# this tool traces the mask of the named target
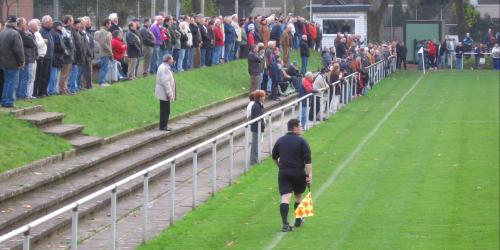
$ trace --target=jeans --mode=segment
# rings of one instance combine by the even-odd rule
[[[233,47],[231,55],[233,61],[234,60],[235,60],[239,58],[240,42],[235,42]]]
[[[30,63],[26,64],[22,70],[20,70],[19,82],[16,95],[18,99],[22,99],[33,96],[32,95],[33,87],[34,76],[35,72],[36,62],[32,63]],[[31,88],[31,92],[27,91]]]
[[[16,99],[15,95],[19,84],[20,69],[4,69],[4,83],[1,101],[2,106],[10,107],[14,105]]]
[[[172,52],[172,54],[174,61],[174,65],[173,70],[176,71],[177,71],[178,60],[179,54],[179,50],[181,49],[176,49],[174,48]]]
[[[302,128],[305,130],[307,125],[308,117],[308,110],[306,105],[300,104],[302,105],[301,112],[301,118],[300,116],[301,124]],[[308,100],[306,99],[305,101],[301,101],[303,102],[307,102]]]
[[[83,77],[85,73],[85,66],[87,66],[83,64],[81,65],[73,65],[71,77],[70,75],[70,82],[69,91],[74,94],[75,93],[82,89],[82,84],[81,84]]]
[[[456,63],[455,65],[457,70],[462,70],[463,66],[462,65],[463,62],[461,57],[456,57]]]
[[[220,64],[220,59],[222,55],[222,52],[223,46],[216,46],[214,50],[213,56],[213,60],[212,64]]]
[[[98,83],[101,85],[105,83],[106,83],[106,76],[109,69],[109,65],[111,58],[110,56],[102,56],[100,59],[100,63],[99,76]]]
[[[156,73],[158,68],[161,63],[160,52],[160,46],[156,45],[155,45],[153,49],[153,53],[151,59],[151,63],[150,70],[151,68],[151,73]]]
[[[78,65],[74,64],[72,66],[71,73],[69,78],[68,89],[70,93],[75,94],[78,90],[78,88],[80,84],[80,78],[78,78],[79,74]]]
[[[231,61],[233,60],[232,56],[232,52],[234,47],[234,42],[230,42],[232,43],[227,43],[225,44],[224,57],[224,61],[227,62]]]
[[[205,62],[206,66],[211,66],[213,61],[214,48],[208,48],[207,50],[206,59],[205,57]]]
[[[59,93],[58,84],[58,79],[61,68],[51,67],[50,80],[49,79],[48,91],[48,95],[56,95]]]
[[[178,53],[179,53],[177,64],[177,71],[179,72],[184,71],[183,68],[183,63],[186,51],[186,49],[180,49]]]
[[[493,58],[493,63],[495,71],[496,70],[500,70],[500,58]]]
[[[308,57],[304,56],[300,57],[302,58],[301,67],[301,73],[304,77],[307,71],[308,59]]]
[[[183,62],[183,69],[186,70],[190,69],[192,66],[193,48],[186,48],[185,51],[184,58],[182,62]]]
[[[209,50],[205,48],[201,48],[200,51],[200,63],[201,67],[207,66],[206,61],[208,51]]]

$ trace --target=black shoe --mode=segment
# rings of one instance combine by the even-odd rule
[[[304,218],[296,218],[294,225],[294,227],[300,227],[303,223],[304,225]]]
[[[279,102],[280,101],[282,100],[279,98],[274,98],[271,100]]]
[[[282,232],[288,232],[293,231],[293,228],[288,224],[283,224],[282,228]]]
[[[164,127],[166,128],[160,128],[160,130],[170,132],[172,131],[172,128]]]

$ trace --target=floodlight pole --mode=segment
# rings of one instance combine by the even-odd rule
[[[237,0],[235,0],[235,14],[239,16],[239,1]]]
[[[168,0],[164,0],[164,12],[167,17],[169,15],[168,11],[170,10],[168,9],[169,5],[168,7],[169,3]]]
[[[201,14],[204,15],[205,13],[205,0],[201,0],[201,7],[200,5]]]
[[[151,14],[150,12],[153,22],[154,22],[156,14],[156,0],[151,0]]]
[[[312,0],[309,0],[309,10],[310,18],[309,16],[310,20],[308,21],[312,21]]]

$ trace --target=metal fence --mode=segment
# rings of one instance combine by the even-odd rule
[[[345,105],[358,96],[356,85],[358,81],[359,73],[354,73],[333,84],[334,88],[319,89],[317,94],[308,94],[283,106],[267,112],[261,116],[238,126],[190,148],[180,153],[106,187],[27,224],[4,235],[0,236],[0,243],[5,242],[18,235],[23,235],[23,250],[30,250],[30,230],[63,214],[71,211],[72,216],[71,229],[71,249],[76,250],[78,243],[78,233],[79,207],[108,192],[111,198],[109,249],[116,249],[117,203],[117,190],[123,185],[137,179],[142,178],[143,182],[142,229],[142,238],[143,242],[147,241],[149,189],[149,172],[163,168],[170,168],[169,185],[169,221],[172,226],[174,222],[175,207],[174,203],[176,186],[175,180],[176,174],[176,163],[183,157],[191,155],[192,159],[192,209],[195,210],[198,190],[198,154],[201,147],[211,146],[211,184],[212,196],[216,195],[217,173],[217,142],[229,138],[230,159],[229,174],[229,184],[233,184],[234,152],[234,138],[237,131],[244,131],[244,139],[245,173],[249,167],[249,149],[250,127],[253,123],[258,122],[258,138],[262,138],[261,123],[266,120],[272,125],[273,114],[280,114],[280,134],[285,134],[285,113],[291,111],[292,117],[296,117],[296,110],[299,105],[299,117],[302,113],[301,101],[306,101],[309,110],[309,100],[312,98],[315,112],[316,111],[316,98],[320,97],[320,120],[334,114],[341,106],[333,105],[333,98],[322,98],[325,94],[329,97],[332,90],[334,96],[340,95],[341,103]],[[380,61],[368,67],[369,83],[366,87],[371,88],[394,71],[396,67],[396,59],[393,55],[387,60]],[[269,144],[272,148],[273,141],[272,134],[272,126],[269,126],[268,134]],[[258,158],[261,162],[261,140],[258,139]],[[341,93],[335,93],[335,87],[341,83]],[[317,123],[317,115],[314,111],[313,126]]]

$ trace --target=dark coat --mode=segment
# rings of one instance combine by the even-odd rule
[[[88,42],[88,48],[90,52],[91,56],[91,58],[92,60],[95,56],[95,50],[94,35],[91,30],[91,28],[87,28],[85,34],[88,39],[87,44]],[[87,40],[86,38],[85,40]]]
[[[84,63],[86,64],[90,62],[92,60],[93,56],[93,51],[91,48],[91,37],[88,37],[89,39],[87,40],[87,33],[79,32],[81,33],[79,33],[82,38],[83,44],[83,51]],[[92,44],[93,46],[93,43]]]
[[[25,63],[25,58],[22,39],[18,31],[13,28],[8,27],[4,31],[0,32],[0,67],[7,69],[16,69]]]
[[[48,29],[44,27],[42,27],[40,31],[42,38],[48,40],[47,46],[47,50],[46,54],[44,58],[47,59],[52,58],[54,54],[54,42],[53,38],[51,34],[51,29]]]
[[[139,36],[135,33],[133,31],[129,30],[126,35],[127,49],[127,54],[129,58],[139,58],[141,55],[142,51],[141,44]]]
[[[259,55],[252,52],[251,51],[248,55],[248,71],[250,75],[259,75],[262,71],[261,63],[262,59]]]
[[[206,49],[211,48],[211,38],[208,31],[208,28],[201,24],[198,24],[198,30],[199,28],[202,44],[201,48],[202,48]]]
[[[73,28],[69,27],[66,28],[66,30],[70,33],[66,34],[62,33],[61,38],[66,48],[67,52],[64,56],[63,59],[63,64],[72,64],[74,61],[75,51],[75,47],[72,34],[73,32]]]
[[[54,43],[54,54],[52,60],[52,66],[56,68],[62,68],[65,63],[64,62],[64,58],[65,56],[68,52],[63,41],[62,42],[61,34],[60,32],[54,29],[52,29],[51,33]]]
[[[188,40],[188,37],[186,33],[181,32],[180,40],[181,44],[181,49],[186,49],[188,48],[187,44]]]
[[[252,107],[251,111],[251,115],[250,119],[252,120],[264,114],[264,107],[261,103],[256,101]],[[251,124],[251,132],[257,133],[258,131],[258,121]],[[265,127],[265,123],[264,120],[261,120],[261,132],[264,131]]]
[[[305,41],[301,39],[300,44],[300,51],[301,57],[310,57],[310,49],[308,45],[307,41]]]
[[[80,65],[84,65],[86,61],[85,58],[86,49],[85,47],[84,40],[86,40],[86,39],[79,31],[73,30],[72,33],[75,51],[74,49],[74,59],[73,63],[76,64]]]
[[[234,27],[230,24],[224,23],[225,42],[225,44],[229,44],[234,42],[235,40],[235,31]]]
[[[35,38],[33,34],[30,32],[24,32],[19,30],[19,33],[21,37],[23,44],[24,54],[25,58],[25,62],[26,64],[35,62],[38,56],[38,50],[35,42]]]
[[[189,26],[189,28],[192,34],[192,47],[199,47],[201,40],[201,36],[200,31],[197,24],[192,24],[192,22]]]
[[[147,27],[143,27],[142,29],[141,27],[140,33],[142,41],[143,46],[154,47],[155,43],[155,38],[153,33]]]

